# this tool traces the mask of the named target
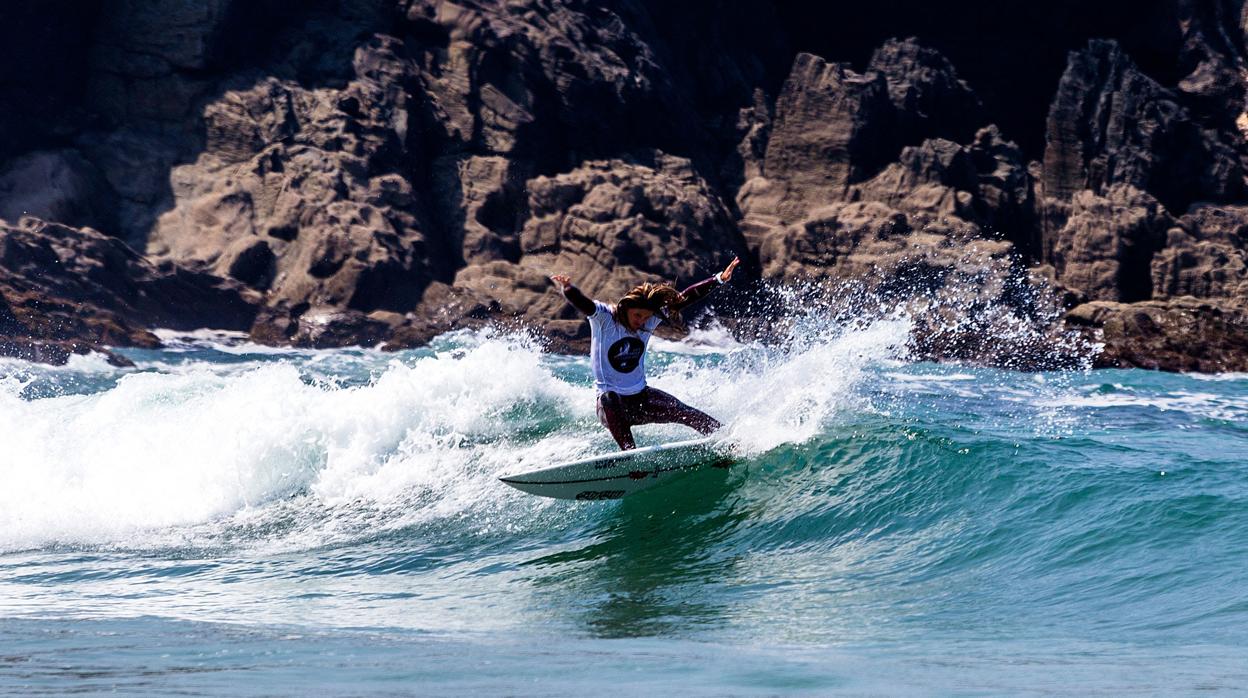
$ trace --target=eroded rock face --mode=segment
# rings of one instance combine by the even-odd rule
[[[168,324],[174,309],[135,300],[172,279],[211,280],[244,299],[257,341],[318,346],[364,343],[410,346],[448,329],[492,321],[539,325],[566,347],[583,339],[584,327],[546,281],[549,273],[568,272],[590,293],[609,300],[640,280],[696,281],[739,253],[746,258],[741,279],[848,281],[895,298],[908,293],[940,303],[949,332],[926,326],[922,354],[1009,363],[998,345],[975,341],[1000,325],[972,322],[999,311],[1022,322],[1040,322],[1043,292],[1073,303],[1131,301],[1183,305],[1189,295],[1238,309],[1246,298],[1243,221],[1245,143],[1233,123],[1243,113],[1243,19],[1204,0],[1178,0],[1142,43],[1175,53],[1176,67],[1161,71],[1147,54],[1142,69],[1114,42],[1096,41],[1072,54],[1050,109],[1044,163],[1034,163],[998,128],[947,58],[914,39],[885,41],[857,73],[847,64],[785,49],[770,2],[629,0],[605,4],[534,0],[498,3],[397,0],[290,3],[102,0],[72,18],[59,4],[21,12],[78,39],[65,74],[29,71],[49,83],[47,103],[22,102],[0,120],[27,130],[29,143],[0,132],[0,216],[11,221],[28,211],[69,224],[56,234],[85,259],[113,259],[88,225],[145,251],[154,265],[128,261],[105,293],[50,281],[8,294],[0,322],[41,337],[30,302],[89,302],[104,324],[65,324],[88,341],[141,342],[143,322]],[[33,79],[0,80],[4,95],[30,95]],[[1186,337],[1183,323],[1158,320],[1158,333]],[[1010,350],[1040,356],[1043,342]],[[34,279],[36,267],[22,266],[13,278]],[[99,273],[71,263],[73,274]]]
[[[800,222],[807,213],[822,206],[863,197],[862,190],[851,187],[876,175],[901,152],[901,163],[883,176],[886,180],[873,187],[882,200],[897,203],[915,189],[948,175],[957,180],[956,168],[968,169],[942,145],[921,145],[928,138],[967,138],[979,127],[980,105],[972,92],[942,55],[910,40],[888,42],[875,53],[865,73],[857,74],[844,64],[829,63],[811,54],[799,54],[777,99],[773,117],[767,119],[755,108],[752,121],[766,128],[767,144],[757,175],[745,182],[737,197],[747,235],[756,245],[772,226],[782,227]],[[926,205],[949,209],[955,203],[934,201],[941,195],[930,190],[916,194]],[[960,183],[974,191],[976,174],[965,173],[966,182],[951,181],[948,188],[955,191]],[[942,172],[926,172],[928,165],[940,166]],[[748,144],[741,160],[749,166]],[[981,165],[978,161],[968,163],[971,170]],[[906,181],[906,172],[916,173]]]
[[[1008,239],[1030,249],[1034,200],[1030,178],[1016,146],[1002,139],[995,125],[979,130],[971,144],[965,146],[943,139],[932,139],[902,150],[898,162],[889,165],[874,178],[851,188],[849,200],[879,201],[907,213],[916,226],[954,217],[975,225],[985,237]]]
[[[1045,195],[1065,200],[1084,189],[1100,194],[1115,184],[1128,184],[1153,195],[1172,211],[1182,212],[1194,201],[1231,202],[1244,196],[1244,173],[1241,136],[1202,125],[1174,93],[1142,73],[1114,41],[1092,41],[1085,50],[1073,53],[1049,113],[1043,175]]]
[[[1053,244],[1052,259],[1059,279],[1063,284],[1081,291],[1088,299],[1131,302],[1152,298],[1152,259],[1166,241],[1166,232],[1174,221],[1155,198],[1129,185],[1111,186],[1103,197],[1089,191],[1078,192],[1072,199],[1071,210],[1064,226],[1058,233]]]
[[[195,163],[176,168],[172,175],[177,206],[159,219],[148,245],[148,255],[240,282],[265,294],[265,304],[296,316],[313,311],[321,318],[334,315],[329,310],[405,313],[414,307],[431,278],[425,223],[406,169],[406,131],[411,117],[403,81],[410,81],[409,66],[397,57],[398,42],[377,36],[356,51],[356,78],[341,89],[310,89],[270,78],[249,87],[228,92],[205,108],[206,150]],[[256,336],[272,340],[283,335],[257,327]],[[370,325],[355,323],[362,328],[361,341],[377,333]],[[332,335],[349,339],[349,332]],[[275,314],[262,313],[262,322]]]
[[[746,183],[737,199],[745,216],[763,219],[778,225],[797,222],[809,209],[844,200],[850,184],[865,179],[885,162],[893,112],[885,79],[877,73],[859,75],[844,64],[830,64],[816,56],[800,53],[777,100],[763,165],[763,175]]]
[[[1154,297],[1160,299],[1188,296],[1241,306],[1248,303],[1248,209],[1241,206],[1201,206],[1178,219],[1177,226],[1168,231],[1165,249],[1153,259],[1151,267]]]
[[[496,261],[464,267],[455,278],[455,285],[498,300],[505,310],[535,321],[550,318],[576,318],[575,311],[552,289],[547,277],[556,273],[569,274],[586,293],[610,302],[641,281],[696,282],[719,270],[732,256],[746,252],[727,209],[687,160],[658,153],[629,160],[591,161],[571,172],[551,177],[539,177],[527,182],[529,216],[518,234],[518,262]]]

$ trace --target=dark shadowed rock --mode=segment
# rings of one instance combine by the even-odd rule
[[[1171,371],[1220,372],[1248,370],[1248,315],[1242,307],[1229,307],[1193,298],[1177,298],[1166,301],[1150,301],[1128,304],[1100,301],[1077,306],[1065,317],[1068,324],[1085,330],[1105,345],[1095,362],[1096,367],[1144,368]]]
[[[1189,72],[1178,82],[1177,88],[1202,110],[1228,125],[1244,111],[1244,72],[1248,67],[1245,60],[1248,50],[1244,42],[1245,17],[1241,3],[1224,3],[1213,0],[1176,0],[1175,7],[1178,21],[1183,35],[1178,60],[1180,68]],[[1241,9],[1236,12],[1235,5],[1241,5]]]
[[[68,346],[76,353],[105,346],[155,346],[159,343],[148,327],[245,329],[251,325],[256,298],[226,281],[169,264],[156,266],[150,263],[120,241],[90,229],[77,229],[24,217],[18,226],[0,226],[0,291],[5,299],[3,340],[14,346],[29,344]]]
[[[1114,184],[1129,184],[1153,195],[1173,212],[1184,211],[1193,201],[1232,201],[1244,195],[1244,174],[1241,136],[1202,126],[1173,93],[1142,73],[1114,41],[1091,41],[1086,49],[1072,53],[1049,112],[1043,174],[1044,194],[1064,200],[1085,189],[1101,194]]]
[[[929,138],[942,138],[959,142],[969,141],[978,127],[986,121],[980,101],[968,85],[959,78],[952,64],[939,52],[921,45],[915,37],[904,40],[888,39],[872,56],[866,71],[880,73],[887,82],[889,96],[896,112],[893,139],[900,145],[912,145]]]
[[[116,122],[143,120],[179,123],[187,116],[196,98],[212,85],[205,71],[214,55],[220,31],[224,26],[232,0],[205,0],[198,2],[175,0],[114,0],[105,4],[96,33],[91,59],[90,99],[94,107]]]
[[[99,170],[74,150],[34,152],[12,160],[0,172],[0,219],[15,224],[22,217],[27,215],[76,227],[92,227],[106,231],[116,229],[115,196]]]
[[[89,111],[83,108],[83,91],[89,77],[88,59],[104,2],[100,0],[41,0],[37,2],[8,2],[0,4],[0,105],[0,162],[32,151],[58,149],[78,129]]]
[[[761,89],[755,89],[751,105],[738,108],[732,138],[737,143],[732,152],[725,155],[719,170],[719,179],[727,192],[738,193],[745,182],[762,176],[767,143],[770,137],[772,118],[772,106],[770,101]]]

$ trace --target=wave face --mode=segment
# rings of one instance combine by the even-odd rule
[[[650,382],[721,419],[743,455],[730,470],[699,473],[615,503],[570,503],[530,497],[496,482],[501,472],[608,450],[613,444],[594,416],[592,383],[585,359],[544,354],[526,337],[461,331],[411,352],[274,350],[221,334],[166,334],[167,349],[129,351],[131,370],[80,357],[63,369],[0,363],[0,618],[111,622],[126,618],[336,630],[365,628],[451,637],[559,638],[569,652],[598,653],[602,638],[733,648],[791,647],[799,658],[833,648],[891,647],[895,656],[925,656],[951,646],[972,647],[983,663],[948,670],[1000,677],[1002,668],[1042,656],[1060,670],[1053,644],[1120,657],[1128,646],[1141,667],[1196,646],[1243,647],[1248,635],[1248,376],[1174,376],[1135,370],[1030,374],[906,361],[907,320],[896,318],[854,323],[799,323],[783,346],[742,345],[711,329],[682,344],[655,342]],[[638,427],[641,444],[688,437],[681,426]],[[1210,676],[1230,676],[1209,652]],[[1079,665],[1096,686],[1096,660]],[[756,653],[726,663],[766,664]],[[985,679],[985,690],[1021,688]],[[787,684],[762,681],[760,690],[782,690]]]

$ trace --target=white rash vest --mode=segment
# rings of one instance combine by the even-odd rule
[[[647,345],[654,329],[664,320],[657,314],[648,319],[639,331],[633,332],[615,319],[610,306],[594,300],[595,312],[588,317],[591,329],[590,357],[596,388],[599,393],[615,392],[621,395],[634,395],[646,388],[644,357]]]

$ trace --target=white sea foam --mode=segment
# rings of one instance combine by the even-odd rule
[[[1175,391],[1170,393],[1142,395],[1124,390],[1123,392],[1080,394],[1068,393],[1056,398],[1045,400],[1040,403],[1055,408],[1101,409],[1133,407],[1185,413],[1204,418],[1232,421],[1248,420],[1248,400],[1239,399],[1207,393],[1195,393],[1187,391]]]
[[[26,383],[12,378],[0,382],[0,483],[0,551],[56,542],[164,545],[217,535],[233,527],[264,527],[264,519],[297,520],[277,547],[319,545],[353,535],[499,506],[497,502],[538,501],[501,487],[494,479],[501,471],[576,457],[614,447],[594,413],[594,394],[583,359],[544,355],[526,339],[483,332],[458,334],[403,357],[356,350],[315,352],[308,356],[267,356],[248,362],[151,363],[120,377],[103,392],[28,400],[20,396]],[[726,422],[726,435],[749,454],[814,437],[832,416],[856,398],[854,388],[872,362],[899,357],[909,328],[901,320],[885,320],[856,327],[808,328],[785,349],[714,342],[725,356],[668,355],[651,382]],[[641,442],[688,436],[687,428],[668,425],[636,428]],[[344,387],[331,379],[336,370],[356,377]],[[197,337],[215,347],[220,336]]]
[[[850,328],[834,327],[798,328],[800,339],[782,350],[758,346],[734,354],[713,370],[697,370],[691,360],[675,361],[651,380],[653,386],[667,391],[721,419],[727,426],[725,438],[736,443],[745,454],[761,453],[785,443],[802,443],[822,431],[834,415],[862,398],[854,388],[862,381],[868,367],[903,354],[910,326],[904,319],[885,319]]]
[[[1248,372],[1228,372],[1226,373],[1203,374],[1197,373],[1193,373],[1183,374],[1189,377],[1198,380],[1205,381],[1224,382],[1248,381]]]
[[[307,353],[307,350],[285,347],[275,347],[257,344],[250,341],[249,335],[245,332],[203,329],[185,331],[157,328],[152,331],[164,346],[166,351],[176,352],[209,348],[224,353],[240,355],[295,355]]]
[[[92,395],[26,400],[19,397],[23,384],[13,379],[0,383],[0,442],[5,443],[0,472],[0,550],[58,541],[127,541],[143,530],[202,522],[305,491],[328,507],[356,499],[382,501],[414,490],[443,490],[469,476],[479,485],[491,479],[495,464],[471,468],[489,442],[506,436],[511,423],[501,413],[525,402],[543,401],[571,418],[588,417],[593,404],[590,390],[554,378],[532,346],[492,339],[469,349],[456,358],[428,357],[405,364],[395,361],[369,385],[341,389],[307,383],[293,362],[262,363],[241,374],[223,375],[206,369],[179,373],[135,373],[122,377],[112,389]]]
[[[61,365],[32,364],[20,359],[5,357],[0,357],[0,378],[15,376],[27,376],[32,374],[32,369],[47,373],[78,373],[109,374],[118,373],[121,369],[109,363],[106,355],[96,352],[91,352],[86,354],[71,354],[65,364]]]
[[[725,354],[745,347],[736,340],[728,329],[714,321],[705,327],[692,329],[687,336],[679,341],[672,341],[656,336],[651,339],[650,347],[653,351],[677,354],[696,355]]]

